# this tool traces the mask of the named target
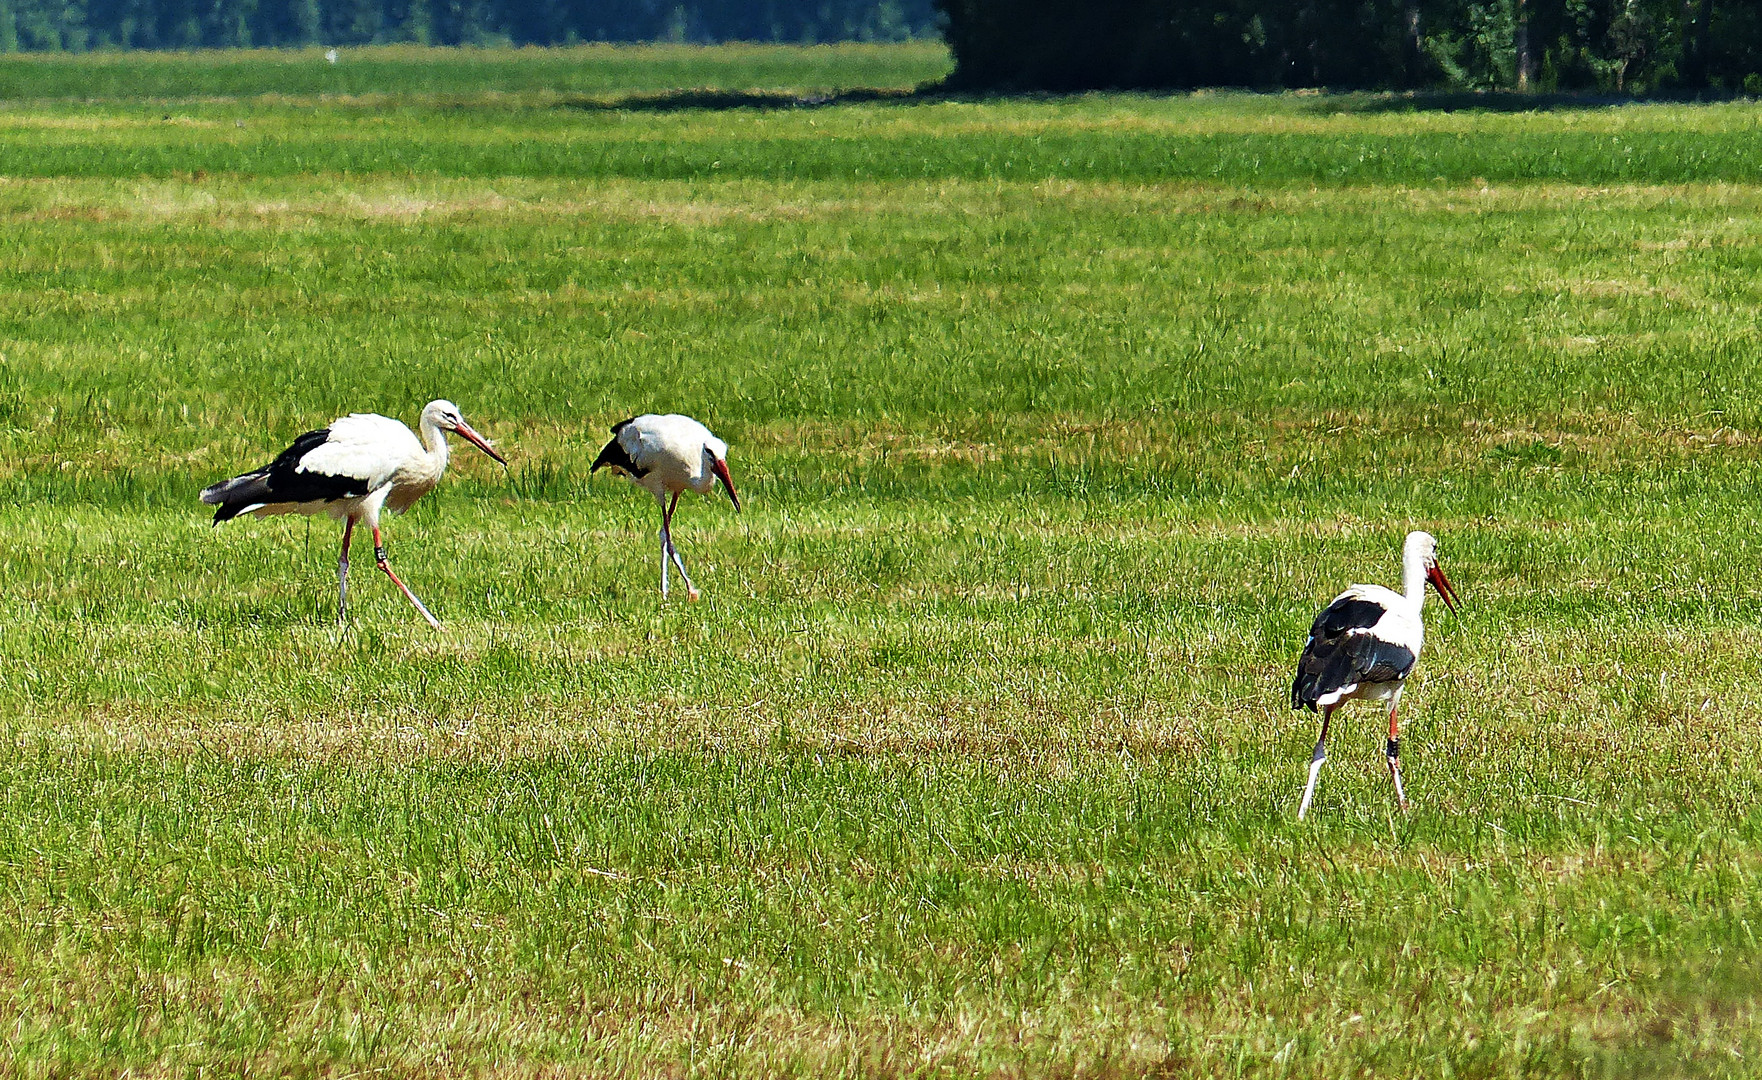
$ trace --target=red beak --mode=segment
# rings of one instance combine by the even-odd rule
[[[711,469],[724,486],[737,512],[741,509],[739,499],[731,479],[726,462],[720,459],[713,459],[711,463]]]
[[[488,442],[479,435],[467,424],[461,421],[455,429],[460,436],[474,445],[494,460],[506,466],[507,462]]]
[[[1437,591],[1448,609],[1454,614],[1458,613],[1459,600],[1452,585],[1444,574],[1440,566],[1434,564],[1427,570],[1427,578]]]

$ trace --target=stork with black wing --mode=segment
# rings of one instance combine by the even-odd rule
[[[1456,612],[1456,594],[1437,562],[1437,540],[1427,532],[1415,531],[1407,535],[1404,551],[1404,594],[1376,585],[1354,585],[1338,596],[1316,617],[1292,686],[1292,708],[1322,712],[1322,724],[1297,817],[1302,820],[1310,807],[1321,767],[1326,759],[1326,744],[1332,712],[1343,702],[1352,698],[1388,702],[1390,727],[1386,751],[1388,768],[1401,809],[1408,808],[1400,776],[1397,706],[1405,681],[1415,666],[1425,638],[1421,613],[1427,582],[1434,586],[1450,611]]]

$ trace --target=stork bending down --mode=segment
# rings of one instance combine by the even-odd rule
[[[420,421],[421,439],[401,422],[378,414],[352,414],[334,421],[330,427],[302,434],[267,466],[213,485],[201,492],[201,501],[217,507],[213,521],[217,525],[244,513],[259,517],[290,513],[325,514],[345,522],[338,568],[339,622],[346,617],[350,544],[354,527],[361,521],[371,529],[377,565],[435,629],[441,624],[389,567],[378,518],[382,507],[399,514],[438,485],[449,460],[446,432],[455,432],[505,466],[506,460],[466,423],[453,403],[439,399],[425,406]]]
[[[1322,724],[1297,817],[1302,820],[1310,806],[1321,767],[1326,759],[1326,744],[1332,712],[1344,701],[1353,698],[1389,702],[1389,733],[1385,756],[1399,806],[1407,808],[1399,767],[1399,739],[1396,709],[1404,683],[1414,667],[1423,644],[1422,606],[1428,581],[1454,614],[1456,610],[1456,594],[1437,562],[1435,537],[1417,530],[1407,535],[1404,550],[1404,594],[1376,585],[1354,585],[1338,596],[1315,618],[1292,688],[1292,708],[1322,712]]]
[[[657,497],[662,511],[660,566],[662,598],[668,595],[668,564],[670,558],[687,587],[689,599],[696,601],[701,594],[691,581],[671,537],[670,525],[681,493],[687,489],[708,495],[719,479],[738,513],[741,506],[727,467],[727,445],[696,420],[682,415],[645,414],[621,422],[612,428],[612,439],[602,448],[589,473],[606,466]]]

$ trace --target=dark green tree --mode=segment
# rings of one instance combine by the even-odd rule
[[[1762,3],[1733,0],[1089,0],[938,0],[956,65],[952,85],[965,88],[1069,91],[1094,88],[1216,86],[1378,88],[1450,87],[1492,90],[1590,90],[1621,94],[1756,85],[1762,38]]]

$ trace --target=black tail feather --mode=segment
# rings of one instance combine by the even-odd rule
[[[369,493],[368,480],[362,477],[321,471],[309,471],[304,468],[305,456],[327,443],[330,433],[328,428],[303,433],[269,464],[251,472],[214,484],[200,493],[201,502],[218,506],[214,520],[217,524],[262,506],[329,502],[365,496]]]
[[[216,525],[232,519],[247,509],[274,501],[270,488],[267,470],[261,470],[217,483],[203,490],[199,496],[202,503],[217,506],[213,521]]]
[[[1317,711],[1317,702],[1323,696],[1358,682],[1360,674],[1351,658],[1336,648],[1326,647],[1334,643],[1323,643],[1323,649],[1307,651],[1303,663],[1294,680],[1292,688],[1292,709]]]

